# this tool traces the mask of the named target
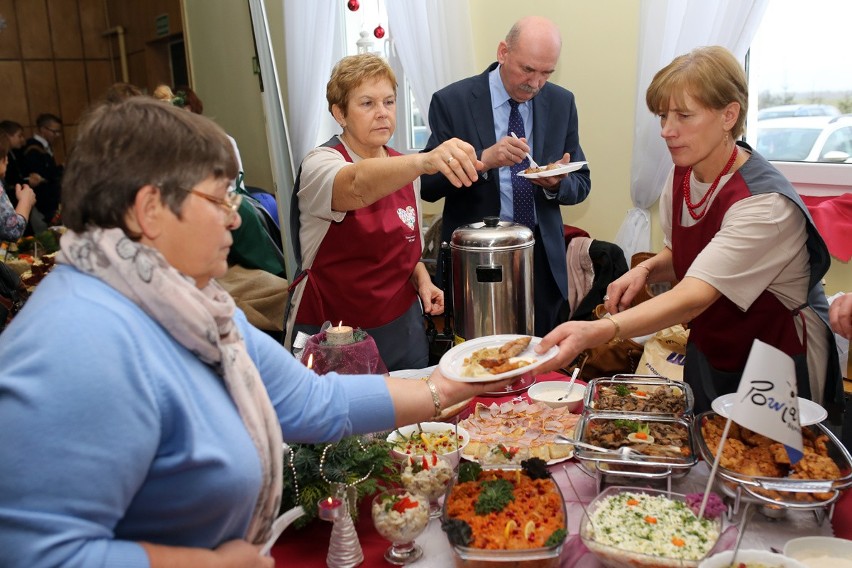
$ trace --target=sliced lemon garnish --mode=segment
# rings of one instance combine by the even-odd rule
[[[529,520],[525,525],[524,530],[524,535],[525,539],[529,539],[531,534],[534,533],[536,526],[535,522],[533,520]]]
[[[517,524],[515,520],[509,520],[506,524],[504,531],[504,537],[508,540],[513,531],[517,528]]]

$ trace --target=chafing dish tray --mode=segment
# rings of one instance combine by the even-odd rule
[[[585,412],[622,412],[626,413],[669,417],[692,416],[694,404],[693,392],[688,384],[663,377],[638,375],[616,375],[611,378],[607,377],[592,379],[587,386],[584,402]]]
[[[685,475],[698,459],[689,420],[682,417],[665,417],[648,415],[601,412],[593,412],[582,416],[576,428],[576,437],[580,441],[611,449],[613,453],[608,453],[576,447],[575,454],[584,470],[591,475],[597,475],[651,478],[656,479],[678,477]],[[637,450],[643,454],[625,456],[618,453],[618,449],[626,446]]]
[[[751,500],[773,507],[796,509],[815,509],[830,506],[839,498],[841,490],[852,486],[852,456],[831,431],[820,423],[801,427],[807,455],[794,469],[784,462],[787,453],[782,446],[767,438],[732,423],[721,461],[717,471],[717,480],[725,494],[736,499],[738,505],[743,493]],[[715,458],[715,449],[726,419],[711,410],[698,415],[693,423],[694,437],[702,457],[711,466]],[[710,444],[715,448],[711,453]]]

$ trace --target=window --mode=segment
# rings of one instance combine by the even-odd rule
[[[802,193],[837,193],[852,190],[852,142],[849,137],[852,126],[852,73],[848,72],[849,31],[852,20],[852,4],[845,0],[815,0],[805,5],[796,0],[771,0],[751,46],[747,62],[751,102],[747,122],[747,141],[769,159],[778,161],[777,165]]]
[[[414,153],[425,147],[430,134],[427,124],[422,116],[401,63],[386,35],[382,38],[375,38],[374,29],[380,24],[387,34],[387,16],[383,2],[362,1],[357,11],[344,10],[345,32],[345,47],[347,55],[353,55],[359,52],[359,44],[368,51],[375,52],[385,57],[396,75],[398,86],[396,129],[389,143],[396,150],[405,153]]]

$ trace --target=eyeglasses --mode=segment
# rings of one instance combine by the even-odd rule
[[[49,131],[55,135],[57,135],[57,136],[62,134],[62,130],[60,129],[55,129],[45,126],[44,129]]]
[[[189,193],[191,193],[200,197],[223,208],[229,213],[237,213],[239,207],[242,201],[242,194],[235,191],[231,191],[227,192],[224,200],[194,189],[183,190]]]

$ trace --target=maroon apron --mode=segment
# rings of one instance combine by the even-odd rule
[[[807,378],[806,348],[799,339],[794,322],[798,310],[789,310],[769,290],[764,290],[745,312],[723,295],[690,323],[685,370],[685,377],[695,392],[697,411],[706,410],[714,397],[736,391],[754,339],[758,339],[783,351],[796,360],[799,396],[809,397],[810,390]],[[676,277],[682,279],[697,256],[719,231],[725,214],[731,206],[752,194],[740,173],[736,172],[720,191],[702,218],[695,225],[687,227],[681,224],[684,199],[680,191],[687,168],[675,167],[673,188],[672,247],[673,265]],[[800,375],[804,365],[804,378]]]
[[[409,278],[422,254],[416,199],[413,184],[409,184],[366,207],[347,212],[344,221],[331,223],[311,267],[305,270],[293,286],[303,278],[307,278],[295,319],[296,324],[320,326],[327,320],[335,325],[339,322],[359,328],[375,328],[397,319],[411,307],[417,297]],[[330,146],[339,152],[348,163],[353,161],[343,145],[339,143]],[[389,156],[401,156],[398,152],[386,147]]]

